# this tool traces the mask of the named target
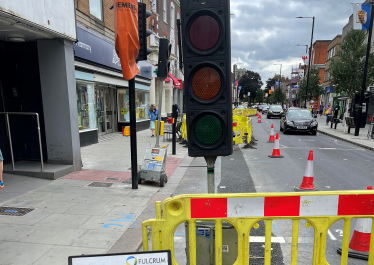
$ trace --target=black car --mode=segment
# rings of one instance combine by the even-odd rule
[[[294,108],[290,108],[286,113],[286,114],[282,116],[280,123],[280,131],[283,131],[284,133],[285,134],[292,131],[305,132],[310,132],[314,135],[316,135],[318,126],[318,123],[316,119],[312,116],[311,112],[307,109]]]
[[[284,113],[281,105],[271,105],[268,110],[267,113],[267,118],[269,119],[273,117],[276,117],[281,118],[282,114]]]

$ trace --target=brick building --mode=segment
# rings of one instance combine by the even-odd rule
[[[332,58],[337,59],[338,57],[338,51],[339,51],[342,38],[342,34],[338,34],[340,35],[335,36],[331,42],[329,42],[327,49],[326,57],[325,70],[325,76],[323,85],[324,93],[321,98],[321,102],[323,102],[324,106],[328,106],[329,103],[333,104],[333,98],[335,97],[335,93],[333,93],[334,89],[330,84],[331,77],[329,72],[329,68]]]
[[[159,38],[165,38],[169,39],[172,46],[171,55],[171,67],[169,77],[164,80],[163,87],[162,104],[161,113],[163,117],[165,117],[172,112],[172,104],[174,103],[178,104],[181,112],[183,112],[183,75],[179,68],[179,55],[177,31],[177,19],[180,19],[180,0],[144,0],[143,3],[147,4],[147,9],[152,11],[152,15],[147,20],[147,27],[156,33],[150,36],[149,41],[149,45],[153,51],[148,57],[151,64],[155,66],[157,65],[158,57]],[[150,88],[150,102],[159,105],[159,82],[155,82],[156,79],[152,81]]]

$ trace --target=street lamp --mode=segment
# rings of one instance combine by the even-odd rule
[[[306,55],[308,52],[308,45],[304,45],[298,44],[294,46],[306,46]],[[304,65],[304,77],[305,79],[306,66],[305,62]]]
[[[281,88],[281,76],[282,64],[273,64],[276,65],[280,65],[280,71],[279,86],[279,91],[278,98],[278,102],[280,102],[280,98]]]
[[[235,106],[238,106],[238,92],[237,94],[238,90],[238,86],[237,85],[235,92],[234,98],[235,100]],[[244,64],[239,62],[235,64],[234,65],[234,88],[235,86],[236,79],[235,70],[236,69],[235,65],[237,66],[239,64]]]
[[[310,68],[311,57],[311,53],[313,38],[314,28],[315,18],[314,16],[312,17],[295,17],[298,18],[309,18],[313,19],[312,28],[311,41],[309,49],[309,55],[308,68],[307,83],[305,99],[305,107],[306,109],[306,104],[308,91],[309,87]]]

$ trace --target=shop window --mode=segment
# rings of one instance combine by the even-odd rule
[[[101,20],[102,20],[102,0],[89,0],[89,2],[90,14]]]
[[[149,92],[145,90],[136,89],[135,94],[136,116],[136,120],[139,121],[149,119],[148,114],[149,109],[150,105],[149,104]],[[129,105],[129,91],[126,89],[118,89],[118,113],[119,113],[118,117],[118,122],[129,122],[130,120]]]
[[[85,83],[77,83],[76,86],[77,99],[78,115],[78,120],[79,130],[97,129],[97,124],[95,104],[94,89],[93,84]]]
[[[167,23],[167,1],[165,0],[163,2],[163,14],[164,22]]]

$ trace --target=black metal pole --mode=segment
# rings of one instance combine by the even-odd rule
[[[138,178],[137,153],[137,149],[136,128],[136,115],[135,108],[136,110],[135,101],[135,76],[133,79],[129,80],[129,97],[130,119],[130,135],[131,157],[131,162],[132,184],[132,189],[138,189]]]
[[[172,118],[173,118],[172,131],[172,155],[176,155],[176,130],[177,116],[178,118],[177,111],[177,105],[173,105]]]
[[[362,110],[363,104],[364,94],[366,90],[366,85],[367,71],[369,58],[370,54],[371,44],[372,35],[373,21],[372,6],[372,2],[370,2],[370,22],[368,40],[366,56],[365,64],[364,69],[364,74],[363,78],[361,94],[359,103],[359,107],[357,115],[356,125],[355,132],[355,136],[359,136],[359,132],[361,123]]]
[[[306,88],[305,103],[305,108],[307,107],[306,105],[307,97],[309,86],[310,69],[311,59],[311,54],[313,38],[314,28],[315,17],[313,16],[312,32],[311,39],[311,43],[309,49],[309,58],[308,67],[307,84]]]

